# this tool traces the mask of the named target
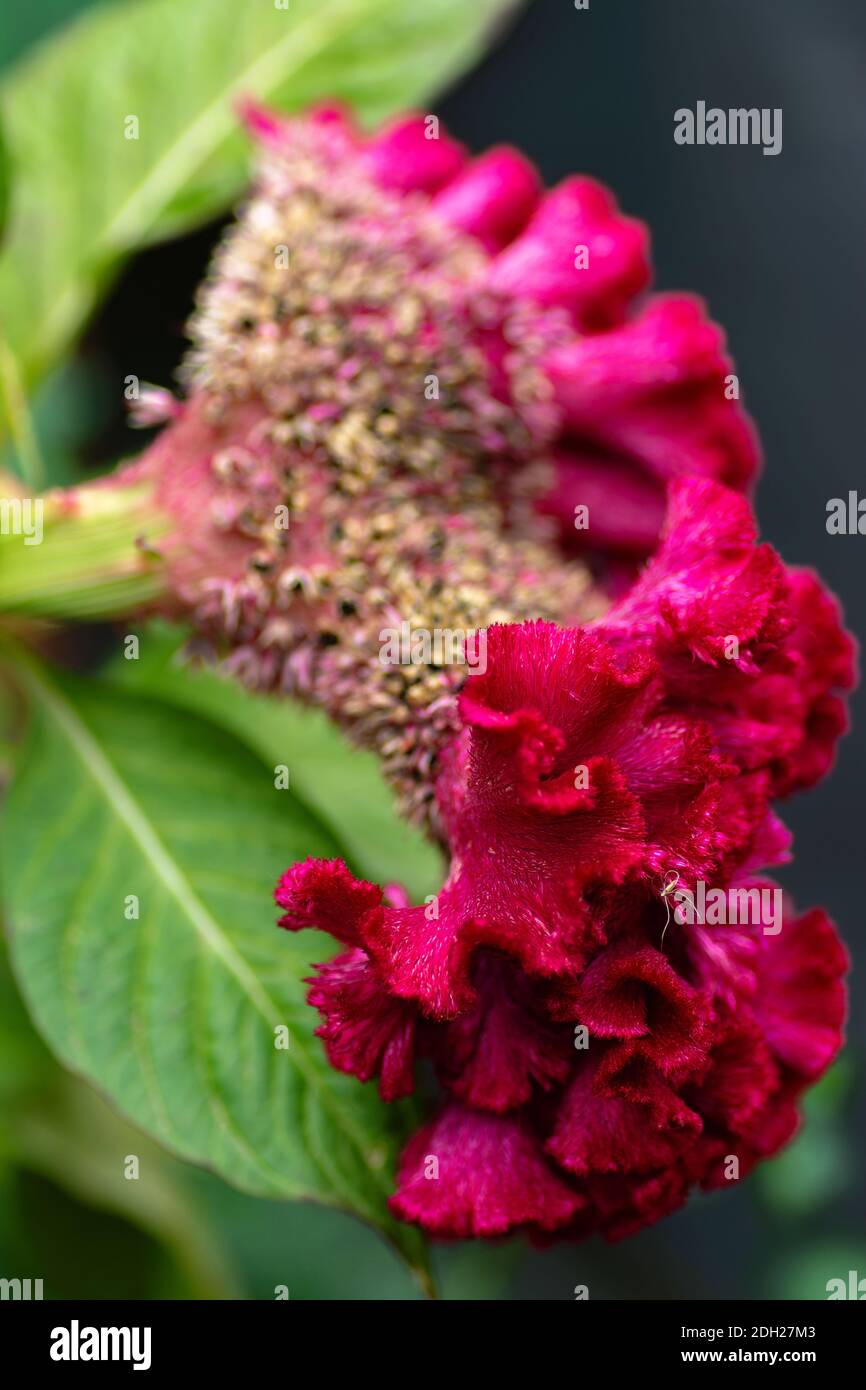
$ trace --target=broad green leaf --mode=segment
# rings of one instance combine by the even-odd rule
[[[64,1065],[95,1083],[130,1119],[176,1154],[212,1169],[243,1190],[268,1197],[311,1198],[352,1212],[379,1228],[424,1279],[423,1248],[417,1233],[391,1219],[385,1204],[408,1111],[380,1103],[374,1088],[331,1070],[313,1033],[317,1016],[305,1003],[303,978],[328,949],[318,932],[295,936],[276,930],[271,891],[279,872],[295,859],[340,853],[330,833],[292,793],[275,789],[273,774],[229,733],[167,705],[92,683],[53,680],[28,664],[26,679],[32,710],[29,738],[8,795],[0,835],[0,855],[14,967],[33,1019]],[[288,1028],[288,1048],[275,1046],[282,1028]]]
[[[133,690],[147,693],[200,713],[233,732],[257,753],[268,767],[287,766],[291,784],[337,836],[354,871],[376,883],[401,882],[416,903],[440,889],[445,872],[441,854],[420,832],[398,817],[391,788],[385,783],[374,755],[351,746],[324,715],[288,699],[250,695],[236,681],[184,662],[182,650],[183,635],[179,630],[161,622],[149,624],[140,634],[138,660],[117,659],[109,666],[111,677]]]
[[[98,292],[126,254],[152,241],[178,234],[222,211],[243,189],[249,154],[233,109],[239,96],[251,95],[293,112],[317,100],[335,98],[351,102],[368,123],[425,99],[467,66],[481,50],[492,23],[511,7],[513,0],[291,0],[283,7],[270,0],[136,0],[91,11],[41,46],[7,76],[2,92],[7,138],[15,169],[8,239],[0,264],[3,329],[26,388],[57,359],[92,310]]]

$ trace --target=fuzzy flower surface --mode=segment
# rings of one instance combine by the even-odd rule
[[[846,954],[822,910],[798,914],[767,874],[790,856],[775,801],[816,782],[830,769],[854,678],[854,651],[834,601],[811,571],[791,570],[757,535],[747,493],[759,465],[758,446],[721,333],[692,296],[649,294],[648,236],[595,180],[574,176],[548,192],[521,154],[503,147],[474,158],[422,116],[407,116],[370,138],[332,108],[292,121],[249,107],[261,159],[250,199],[217,254],[192,323],[186,401],[164,404],[165,430],[115,485],[148,483],[175,531],[163,545],[168,584],[163,607],[191,618],[200,637],[250,686],[292,694],[325,709],[355,741],[376,751],[405,811],[446,848],[450,868],[438,894],[424,905],[355,877],[340,860],[290,865],[275,890],[285,930],[318,929],[337,946],[309,984],[330,1063],[394,1099],[411,1093],[423,1071],[435,1073],[442,1103],[403,1153],[392,1210],[438,1237],[627,1235],[682,1205],[691,1190],[739,1181],[794,1134],[799,1096],[830,1064],[843,1040]],[[383,660],[383,634],[406,625],[418,632],[482,633],[485,660],[476,667],[430,654]],[[740,905],[724,922],[684,919],[680,905],[712,892]],[[752,905],[784,903],[770,920]]]

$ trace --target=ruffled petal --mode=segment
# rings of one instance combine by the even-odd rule
[[[688,1196],[691,1178],[683,1166],[675,1163],[649,1174],[640,1174],[591,1176],[586,1182],[586,1190],[591,1216],[583,1233],[587,1234],[596,1229],[608,1242],[623,1239],[671,1214],[684,1204]]]
[[[568,990],[560,989],[551,1006],[557,1017],[566,1017],[586,1025],[591,1036],[604,1039],[617,1039],[628,1043],[608,1063],[619,1068],[635,1056],[653,1064],[664,1076],[682,1079],[701,1067],[706,1058],[710,1012],[707,998],[680,976],[662,952],[636,938],[617,941],[600,951]]]
[[[370,176],[383,188],[403,193],[411,192],[436,193],[459,174],[467,162],[465,148],[431,123],[431,118],[419,114],[401,117],[384,128],[369,140],[362,154],[362,161]]]
[[[563,1097],[557,1113],[555,1127],[546,1147],[548,1153],[573,1176],[582,1177],[592,1174],[649,1172],[674,1161],[702,1130],[701,1120],[663,1080],[654,1068],[640,1064],[640,1075],[632,1078],[629,1088],[621,1085],[619,1095],[614,1081],[600,1076],[596,1062],[588,1062],[580,1068]]]
[[[788,586],[784,566],[770,546],[755,544],[755,524],[748,502],[741,496],[709,480],[682,478],[670,485],[668,511],[659,549],[629,593],[602,620],[600,627],[612,639],[634,643],[643,637],[656,640],[668,656],[678,653],[711,665],[723,662],[750,669],[755,649],[765,644],[779,643],[794,621],[787,604]]]
[[[752,1008],[772,1051],[786,1065],[802,1076],[814,1081],[827,1068],[842,1046],[847,994],[842,980],[850,962],[829,917],[820,909],[814,909],[797,918],[786,917],[779,936],[761,936],[756,971],[758,986]]]
[[[500,251],[522,230],[537,204],[541,191],[541,182],[532,164],[516,150],[501,146],[474,160],[433,199],[432,207],[437,214],[450,225],[476,238],[491,254]]]
[[[488,946],[514,957],[528,973],[542,977],[571,971],[599,939],[598,928],[593,924],[576,892],[566,882],[558,892],[542,882],[522,893],[519,875],[512,875],[509,882],[499,883],[494,862],[486,860],[474,875],[452,877],[433,903],[405,910],[383,910],[365,918],[363,941],[390,991],[399,998],[415,1001],[428,1018],[444,1021],[477,1006],[477,993],[471,977],[474,953]],[[501,897],[494,892],[497,886],[503,889]]]
[[[457,1098],[470,1107],[502,1113],[527,1103],[537,1087],[542,1092],[565,1080],[571,1067],[574,1054],[571,1028],[553,1025],[543,1016],[526,980],[509,961],[490,953],[478,953],[474,981],[479,1000],[471,1011],[436,1030],[434,1050],[439,1078]]]
[[[689,1102],[716,1130],[721,1129],[734,1134],[746,1133],[779,1087],[779,1072],[761,1031],[746,1013],[727,1018],[721,1026],[710,1053],[710,1065],[700,1085],[685,1088]]]
[[[275,902],[285,910],[277,925],[291,931],[314,928],[330,933],[337,941],[349,945],[359,945],[361,923],[365,915],[382,903],[382,890],[375,885],[356,879],[341,860],[320,860],[309,858],[290,867],[281,877],[274,892]]]
[[[611,551],[640,556],[648,554],[657,541],[665,513],[665,495],[662,486],[631,461],[603,455],[592,447],[569,443],[558,446],[551,454],[550,462],[554,470],[554,483],[541,497],[537,506],[543,515],[554,517],[559,524],[562,541],[569,549]],[[586,514],[578,511],[585,506]]]
[[[832,767],[839,738],[848,730],[848,716],[844,697],[857,683],[857,646],[850,634],[844,630],[840,604],[812,571],[795,569],[788,572],[789,595],[794,617],[792,630],[784,643],[779,663],[781,674],[768,673],[766,699],[779,698],[781,688],[794,715],[788,722],[789,745],[777,758],[773,766],[775,795],[784,795],[816,785]]]
[[[544,1157],[541,1146],[524,1121],[514,1118],[478,1113],[454,1104],[447,1106],[431,1124],[417,1134],[407,1146],[400,1165],[397,1194],[389,1200],[392,1211],[403,1220],[415,1222],[432,1235],[463,1238],[502,1235],[515,1228],[530,1226],[550,1231],[567,1223],[582,1204],[581,1196],[556,1175]]]
[[[649,283],[650,273],[647,232],[642,223],[622,216],[609,192],[589,177],[573,177],[546,194],[525,231],[492,263],[487,280],[489,287],[503,294],[529,298],[543,305],[557,305],[569,308],[581,329],[599,329],[620,321],[627,305]]]
[[[363,1082],[379,1075],[381,1096],[389,1102],[413,1092],[416,1010],[387,993],[364,950],[354,949],[318,966],[308,994],[309,1003],[321,1012],[325,1021],[315,1032],[324,1040],[329,1061],[336,1069],[353,1075]]]
[[[726,380],[733,370],[720,329],[707,318],[702,301],[682,294],[653,297],[635,320],[605,333],[576,338],[570,345],[553,350],[546,367],[565,416],[567,432],[639,463],[650,474],[663,481],[681,472],[717,479],[733,487],[743,487],[753,479],[760,463],[756,432],[737,400],[726,395]]]

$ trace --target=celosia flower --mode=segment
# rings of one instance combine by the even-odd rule
[[[750,888],[757,870],[786,858],[788,839],[769,806],[779,777],[778,747],[794,748],[802,777],[811,776],[826,755],[823,726],[814,752],[814,706],[851,681],[851,651],[824,597],[805,609],[825,640],[803,641],[803,597],[817,581],[788,573],[770,550],[755,548],[746,502],[713,483],[683,481],[677,486],[664,542],[632,592],[592,626],[574,629],[539,623],[490,628],[487,672],[468,678],[459,699],[461,729],[441,755],[436,793],[451,860],[450,876],[433,906],[392,906],[338,862],[294,865],[276,888],[284,928],[321,927],[351,948],[321,969],[309,996],[325,1017],[321,1030],[333,1065],[367,1079],[380,1073],[386,1099],[411,1090],[415,1058],[430,1057],[451,1101],[406,1150],[393,1210],[439,1235],[490,1235],[518,1226],[619,1237],[676,1208],[696,1183],[707,1188],[744,1175],[794,1133],[798,1094],[826,1068],[841,1044],[846,956],[825,914],[790,915],[773,937],[759,920],[718,927],[666,925],[658,882],[672,869],[683,882]],[[751,718],[764,683],[798,671],[803,700],[780,704],[778,741]],[[721,655],[725,638],[738,643],[732,661]]]
[[[333,109],[292,121],[249,110],[263,153],[252,196],[218,253],[193,323],[187,402],[159,411],[176,416],[142,458],[103,486],[117,494],[146,491],[161,558],[140,560],[162,583],[161,607],[185,615],[246,682],[315,702],[380,757],[405,809],[443,843],[451,862],[435,900],[413,907],[401,892],[358,881],[340,861],[294,864],[277,886],[283,928],[321,928],[343,948],[318,969],[310,993],[330,1061],[393,1099],[412,1091],[418,1058],[436,1070],[445,1104],[405,1150],[393,1203],[396,1214],[440,1235],[627,1233],[675,1208],[690,1191],[742,1176],[792,1135],[798,1096],[830,1063],[842,1040],[844,952],[823,913],[791,914],[772,937],[756,922],[717,927],[671,920],[670,886],[752,889],[789,852],[771,801],[824,775],[845,722],[843,697],[854,681],[852,648],[833,601],[812,573],[791,571],[756,536],[744,490],[757,470],[757,448],[720,335],[697,300],[674,294],[636,301],[650,281],[646,234],[594,180],[574,177],[547,193],[523,157],[505,148],[475,158],[416,116],[367,139]],[[406,622],[416,629],[487,633],[486,670],[426,658],[395,665],[381,660],[382,632]],[[575,509],[586,507],[589,527],[575,530]]]
[[[358,134],[345,114],[330,108],[290,122],[251,106],[245,113],[262,149],[252,198],[217,255],[192,325],[194,347],[184,371],[190,392],[172,424],[118,482],[151,488],[151,511],[170,531],[159,539],[170,602],[230,657],[231,668],[252,685],[282,689],[322,705],[358,739],[376,747],[412,816],[434,814],[431,771],[445,732],[455,729],[454,700],[461,672],[400,667],[385,671],[377,659],[380,631],[406,620],[425,630],[474,631],[491,623],[540,617],[566,624],[594,619],[608,603],[604,575],[615,585],[656,542],[668,479],[691,472],[743,487],[756,472],[757,450],[752,427],[724,384],[732,366],[699,301],[675,295],[636,301],[650,280],[646,234],[594,180],[575,176],[547,194],[524,157],[504,147],[474,159],[420,116],[409,116],[369,139]],[[601,580],[556,553],[554,516],[567,552],[585,547]],[[577,504],[589,508],[589,526],[575,530]]]

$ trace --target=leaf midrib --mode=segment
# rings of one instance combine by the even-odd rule
[[[172,190],[177,190],[231,133],[236,124],[236,117],[230,104],[230,94],[246,89],[268,91],[272,82],[282,82],[316,56],[317,48],[349,31],[356,22],[367,22],[387,1],[380,0],[373,6],[359,6],[358,0],[347,0],[346,4],[324,10],[290,29],[283,40],[261,54],[236,76],[168,147],[138,185],[134,187],[108,224],[94,239],[96,257],[124,250],[125,238],[152,226],[161,208],[167,205]],[[45,338],[53,342],[56,322],[63,327],[72,300],[79,298],[72,281],[67,279],[65,288],[55,298],[45,322]],[[298,51],[291,60],[291,69],[279,61],[295,47]],[[143,210],[138,221],[138,208],[143,205]]]

